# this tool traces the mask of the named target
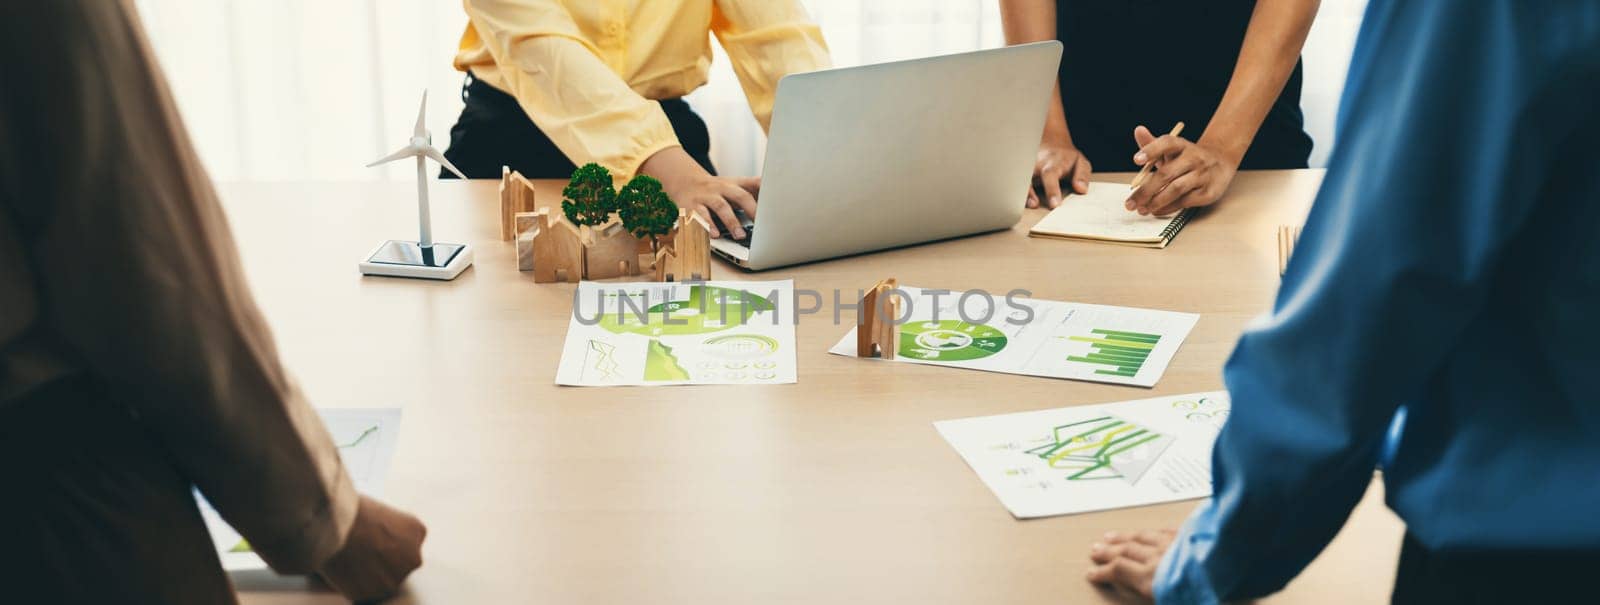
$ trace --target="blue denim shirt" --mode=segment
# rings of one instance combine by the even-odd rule
[[[1262,596],[1284,587],[1337,533],[1382,463],[1388,503],[1423,545],[1434,550],[1600,548],[1600,281],[1600,2],[1569,0],[1372,0],[1363,23],[1344,95],[1330,167],[1270,315],[1245,332],[1224,371],[1235,408],[1214,449],[1214,497],[1195,511],[1159,568],[1154,588],[1159,603],[1205,603]]]

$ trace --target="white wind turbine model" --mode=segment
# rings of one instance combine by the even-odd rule
[[[418,241],[389,240],[380,245],[359,267],[363,274],[447,280],[453,279],[472,263],[472,249],[466,244],[434,243],[432,237],[428,179],[426,161],[430,158],[463,179],[467,178],[431,144],[431,134],[426,130],[425,119],[427,95],[425,90],[413,134],[407,146],[366,166],[371,167],[398,160],[414,157],[416,161],[420,236]]]

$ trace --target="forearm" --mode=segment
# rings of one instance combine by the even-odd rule
[[[1236,165],[1241,161],[1270,109],[1280,95],[1296,64],[1319,5],[1319,0],[1259,0],[1256,4],[1231,80],[1219,105],[1199,143],[1225,155]]]
[[[674,146],[662,150],[650,156],[639,168],[639,173],[659,180],[668,191],[674,191],[697,178],[710,177],[709,173],[680,146]]]
[[[1014,45],[1053,40],[1057,37],[1055,0],[999,0],[1004,35],[1007,45]],[[1072,140],[1064,113],[1061,88],[1059,82],[1054,87],[1042,138],[1043,142],[1072,146]]]

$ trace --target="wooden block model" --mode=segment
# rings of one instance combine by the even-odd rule
[[[585,236],[584,268],[586,279],[594,280],[637,275],[640,274],[639,257],[639,239],[624,229],[619,219],[614,217],[609,221],[601,225],[583,228]]]
[[[640,257],[642,253],[655,281],[702,281],[711,279],[710,224],[699,215],[681,210],[672,232],[660,238],[660,248],[650,257],[648,240],[641,240],[627,231],[616,217],[598,226],[575,226],[565,216],[549,207],[535,210],[513,212],[509,217],[511,239],[515,239],[519,271],[533,271],[535,283],[573,282],[635,276],[646,272]],[[531,185],[520,174],[503,169],[502,191],[502,212],[533,201]]]
[[[553,212],[548,208],[541,208],[534,212],[537,231],[530,237],[535,283],[545,283],[563,281],[577,283],[584,277],[584,262],[585,248],[579,230],[563,216]]]
[[[674,273],[676,262],[676,253],[670,244],[661,247],[653,256],[653,280],[657,282],[670,282],[675,281],[676,274]]]
[[[711,279],[710,244],[709,225],[698,215],[681,209],[679,218],[671,233],[663,239],[663,244],[654,256],[654,280],[661,282],[702,281]]]
[[[535,212],[518,212],[514,217],[516,232],[516,251],[519,271],[534,271],[534,242],[540,233],[543,220],[543,216]]]
[[[502,166],[502,180],[499,188],[501,209],[501,241],[510,241],[517,237],[516,215],[520,213],[530,213],[536,211],[535,194],[532,183],[520,174]]]
[[[861,305],[858,311],[857,340],[857,357],[881,357],[885,359],[895,359],[896,337],[895,320],[899,317],[900,302],[892,293],[896,286],[896,279],[890,278],[881,281],[870,290],[861,300]]]
[[[676,263],[676,281],[703,281],[712,279],[711,267],[710,226],[700,215],[686,210],[680,210],[680,216],[673,237],[673,253]]]

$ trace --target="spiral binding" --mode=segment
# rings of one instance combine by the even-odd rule
[[[1164,242],[1170,241],[1186,224],[1197,209],[1195,208],[1186,208],[1179,213],[1160,234],[1160,238]]]

